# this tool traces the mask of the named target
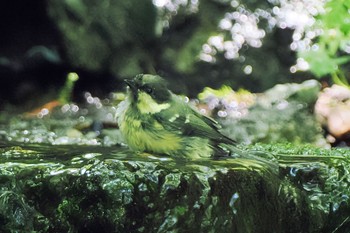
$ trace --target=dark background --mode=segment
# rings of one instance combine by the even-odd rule
[[[261,48],[252,48],[245,44],[239,53],[245,59],[228,60],[218,51],[216,63],[208,63],[199,60],[197,55],[202,45],[212,33],[218,31],[217,24],[226,13],[235,9],[224,1],[204,0],[200,2],[198,11],[189,13],[188,6],[182,6],[175,12],[161,12],[149,1],[145,1],[141,4],[136,0],[125,3],[112,1],[107,8],[102,4],[87,0],[73,6],[61,1],[55,0],[46,1],[42,0],[33,1],[27,0],[9,0],[0,2],[0,107],[10,104],[30,108],[37,106],[55,98],[65,81],[68,72],[77,72],[80,78],[75,87],[73,100],[79,102],[82,98],[83,92],[88,91],[100,97],[107,96],[109,92],[123,89],[122,79],[131,77],[139,73],[156,73],[170,80],[171,88],[176,92],[194,97],[206,86],[217,88],[224,84],[230,85],[234,89],[244,88],[254,92],[261,92],[278,83],[303,81],[303,77],[292,75],[288,70],[295,62],[295,54],[289,49],[293,30],[274,28],[267,32]],[[273,5],[265,1],[257,1],[244,7],[252,10],[259,8],[271,9]],[[156,32],[161,20],[169,18],[168,25],[160,33]],[[253,66],[252,74],[244,74],[243,67],[248,64]],[[262,20],[259,24],[263,29],[267,24]]]

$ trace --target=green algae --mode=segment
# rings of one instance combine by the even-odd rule
[[[300,155],[292,153],[292,145],[269,145],[259,144],[254,147],[242,147],[242,156],[217,160],[204,159],[192,161],[134,154],[123,147],[108,147],[96,146],[27,144],[3,143],[1,147],[0,192],[0,219],[1,223],[0,230],[4,232],[32,231],[41,232],[189,232],[193,231],[208,232],[331,232],[335,229],[349,229],[347,216],[350,178],[348,172],[349,163],[347,150],[329,150],[313,149],[323,155],[311,155],[312,146],[294,148]],[[256,157],[265,153],[275,158],[278,170],[271,161],[264,163],[264,156]],[[254,152],[259,149],[260,155]]]

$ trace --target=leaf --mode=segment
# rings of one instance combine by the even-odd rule
[[[337,69],[337,67],[329,56],[325,53],[318,51],[310,51],[306,52],[303,52],[298,56],[304,58],[305,61],[307,61],[310,67],[309,70],[319,78],[331,73],[335,72]]]
[[[350,56],[343,56],[341,57],[336,58],[332,59],[336,62],[337,65],[341,65],[346,63],[350,61]]]
[[[314,74],[319,78],[320,78],[326,75],[334,73],[338,71],[340,65],[344,64],[350,61],[350,56],[345,56],[334,58],[328,55],[327,51],[324,49],[320,49],[316,51],[299,52],[299,57],[303,57],[305,61],[307,61],[310,67],[310,71]]]
[[[222,85],[220,89],[213,89],[209,87],[205,87],[203,91],[198,96],[199,99],[202,100],[203,100],[211,96],[216,96],[214,97],[222,98],[226,96],[230,95],[234,92],[231,87],[224,85]]]
[[[327,12],[321,19],[325,24],[326,28],[339,28],[344,34],[348,34],[350,30],[350,16],[349,14],[350,4],[348,0],[344,0],[346,1],[330,1],[326,4],[325,8]]]

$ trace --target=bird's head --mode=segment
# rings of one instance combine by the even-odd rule
[[[125,81],[129,87],[129,91],[131,103],[136,105],[142,113],[143,112],[150,113],[154,113],[164,109],[165,104],[169,103],[171,99],[171,93],[168,89],[166,85],[166,81],[159,76],[146,74],[139,74],[134,78],[125,80]]]

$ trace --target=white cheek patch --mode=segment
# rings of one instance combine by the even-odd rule
[[[151,96],[144,92],[140,92],[138,95],[138,101],[137,106],[139,110],[142,114],[152,114],[157,113],[161,111],[170,107],[170,104],[168,103],[159,104],[155,101],[153,99]]]

